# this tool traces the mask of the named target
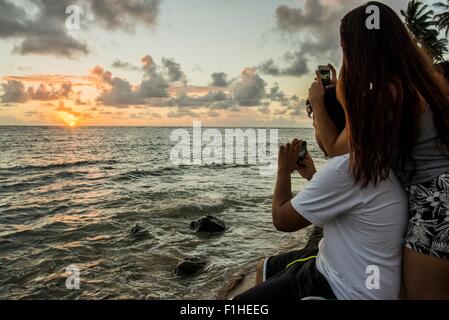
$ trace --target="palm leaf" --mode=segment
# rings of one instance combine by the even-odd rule
[[[437,19],[433,10],[427,5],[417,0],[413,0],[408,3],[406,10],[401,10],[401,14],[404,16],[406,25],[418,43],[426,49],[435,61],[444,61],[444,56],[449,51],[447,47],[448,43],[447,39],[439,39],[439,33],[438,29],[441,25],[441,21],[446,21],[443,19]],[[443,6],[447,4],[439,3]]]
[[[440,30],[445,32],[445,36],[448,37],[449,33],[449,0],[446,0],[446,3],[440,2],[435,3],[433,6],[441,11],[441,13],[436,14],[435,17],[436,22],[439,29]]]

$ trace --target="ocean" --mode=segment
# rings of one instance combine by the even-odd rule
[[[244,266],[261,258],[306,243],[305,231],[292,234],[284,234],[275,230],[271,221],[271,199],[276,176],[260,175],[260,165],[248,164],[174,165],[169,157],[175,143],[169,139],[174,128],[130,127],[0,127],[0,299],[213,299],[229,277]],[[310,151],[319,168],[325,161],[315,142],[313,129],[279,129],[279,143],[286,143],[297,137],[308,141]],[[190,221],[212,214],[227,223],[226,233],[211,235],[198,234],[189,228]],[[198,275],[188,278],[175,276],[174,269],[179,261],[192,255],[206,258],[208,263],[204,271]],[[76,266],[79,271],[79,289],[67,287],[68,266]],[[134,237],[130,231],[137,223],[148,232],[142,237]],[[304,185],[305,181],[295,174],[292,189],[297,193]]]

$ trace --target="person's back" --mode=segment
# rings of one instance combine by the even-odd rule
[[[407,224],[407,197],[396,176],[392,172],[389,179],[376,185],[370,185],[366,188],[362,188],[354,184],[354,180],[349,169],[349,155],[332,158],[313,178],[303,191],[291,201],[292,205],[298,213],[315,225],[324,227],[324,238],[320,243],[317,261],[317,268],[328,281],[334,293],[338,299],[395,299],[399,297],[401,277],[402,243]]]
[[[399,299],[401,279],[402,242],[408,220],[407,199],[405,191],[391,169],[388,179],[375,185],[369,184],[365,187],[355,183],[355,179],[350,166],[349,154],[333,158],[317,172],[312,157],[308,151],[304,160],[298,160],[303,142],[295,138],[291,143],[281,146],[278,157],[278,170],[272,205],[272,213],[273,223],[277,230],[291,233],[305,228],[312,224],[324,228],[324,236],[318,248],[308,248],[285,253],[260,260],[256,267],[256,286],[235,297],[236,300],[246,301],[263,300],[295,300],[316,297],[327,299]],[[346,127],[345,112],[337,99],[328,99],[332,95],[336,96],[336,90],[326,90],[323,102],[331,121],[340,133]],[[296,170],[308,182],[296,197],[292,198],[291,176]],[[327,155],[321,139],[326,133],[319,130],[315,123],[315,110],[309,109],[309,116],[313,115],[315,131],[318,147]]]

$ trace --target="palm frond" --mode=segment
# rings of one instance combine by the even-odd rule
[[[406,25],[418,43],[422,45],[436,61],[444,61],[444,57],[448,50],[448,43],[447,39],[439,39],[439,29],[446,28],[446,32],[449,33],[449,26],[446,27],[445,22],[447,23],[448,18],[444,16],[437,18],[434,11],[428,5],[416,0],[411,0],[408,4],[406,10],[401,10],[401,14],[404,16]],[[446,4],[438,2],[440,8]],[[443,15],[446,13],[441,13],[438,15]],[[448,4],[449,7],[449,0],[447,0]]]
[[[435,16],[435,20],[437,23],[438,29],[445,32],[445,37],[447,38],[449,34],[449,0],[446,0],[446,3],[440,2],[433,4],[434,7],[440,9],[438,10],[442,12],[436,14]]]

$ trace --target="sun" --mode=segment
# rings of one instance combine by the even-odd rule
[[[78,117],[66,112],[58,112],[58,116],[61,121],[67,126],[69,127],[73,127],[77,126],[81,119]]]

